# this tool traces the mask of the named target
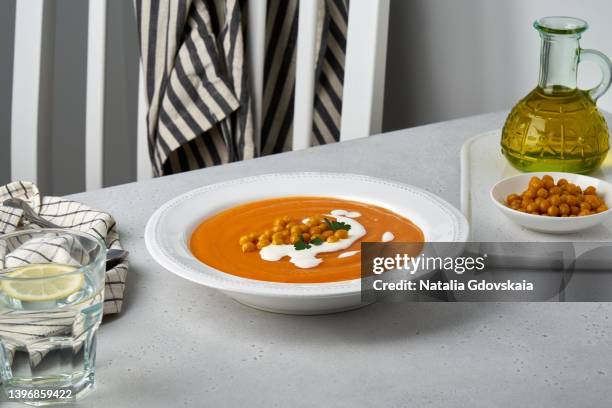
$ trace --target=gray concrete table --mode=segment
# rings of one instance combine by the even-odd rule
[[[85,407],[357,407],[361,406],[434,407],[612,407],[612,303],[429,303],[377,304],[355,311],[332,315],[303,317],[272,314],[244,307],[219,293],[177,277],[157,265],[149,256],[143,243],[143,230],[150,215],[164,202],[191,189],[211,183],[250,175],[281,171],[333,171],[366,174],[412,184],[427,189],[459,207],[459,155],[462,142],[477,133],[501,127],[506,113],[495,113],[389,133],[360,140],[274,156],[75,195],[75,199],[109,211],[117,218],[124,243],[132,256],[124,311],[120,317],[107,319],[101,327],[98,342],[98,390],[78,405]]]

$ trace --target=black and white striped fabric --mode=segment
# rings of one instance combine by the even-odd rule
[[[264,94],[261,150],[263,154],[271,154],[291,150],[292,142],[295,88],[296,60],[299,0],[268,0],[266,35],[266,52],[264,70]],[[324,8],[320,10],[317,36],[320,40],[318,44],[315,83],[315,91],[313,129],[311,144],[318,145],[340,141],[340,130],[347,26],[348,22],[348,0],[324,0]]]
[[[99,238],[107,244],[107,248],[122,249],[115,221],[111,215],[71,200],[49,196],[41,197],[38,188],[31,182],[13,182],[0,187],[0,235],[0,236],[20,229],[33,228],[22,217],[22,210],[8,207],[1,205],[5,200],[14,197],[20,198],[28,202],[37,213],[44,218],[62,227],[89,233]],[[128,267],[128,261],[124,261],[106,272],[104,298],[104,315],[120,313],[122,306]],[[11,254],[17,256],[20,262],[38,263],[36,257],[44,257],[45,254],[30,253],[20,256],[16,250]],[[61,255],[54,252],[55,257]]]
[[[284,151],[291,149],[299,0],[268,0],[264,78],[263,115],[260,146],[254,143],[252,104],[245,47],[248,0],[136,0],[142,58],[149,109],[147,116],[149,151],[155,175],[169,174]],[[316,71],[317,76],[312,145],[339,141],[348,7],[348,0],[325,0],[320,14]]]
[[[244,45],[242,1],[188,0],[165,1],[157,0],[136,0],[136,7],[138,16],[141,50],[149,109],[147,117],[150,158],[156,175],[168,174],[254,157],[253,131],[251,105],[247,82],[247,70],[244,59]]]

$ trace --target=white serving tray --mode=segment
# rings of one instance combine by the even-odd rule
[[[464,143],[461,152],[461,210],[470,223],[472,241],[483,242],[544,242],[557,241],[574,242],[578,241],[591,242],[612,241],[612,221],[608,221],[601,225],[578,233],[563,235],[555,235],[540,233],[528,230],[513,223],[500,213],[491,200],[489,194],[491,188],[498,180],[521,173],[508,164],[500,149],[500,138],[501,130],[495,130],[475,136]],[[589,175],[612,182],[612,154],[609,154],[601,169]]]

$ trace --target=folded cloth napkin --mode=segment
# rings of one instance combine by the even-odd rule
[[[38,215],[62,227],[92,234],[104,241],[108,248],[122,249],[115,221],[111,215],[102,211],[87,206],[78,202],[58,197],[48,196],[42,197],[36,185],[30,182],[13,182],[0,187],[0,235],[21,229],[32,228],[23,217],[23,211],[2,205],[5,200],[14,197],[27,201]],[[104,315],[117,313],[121,311],[128,267],[126,260],[111,269],[106,271],[104,301]]]

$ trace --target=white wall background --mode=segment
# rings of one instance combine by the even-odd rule
[[[583,35],[581,43],[583,48],[596,48],[612,58],[612,0],[392,0],[386,85],[384,129],[391,130],[509,108],[537,84],[539,65],[539,35],[531,24],[537,18],[548,15],[566,15],[584,18],[591,26]],[[593,65],[584,63],[579,70],[580,85],[592,87],[599,81],[599,70]],[[612,89],[599,102],[599,107],[612,112]]]

